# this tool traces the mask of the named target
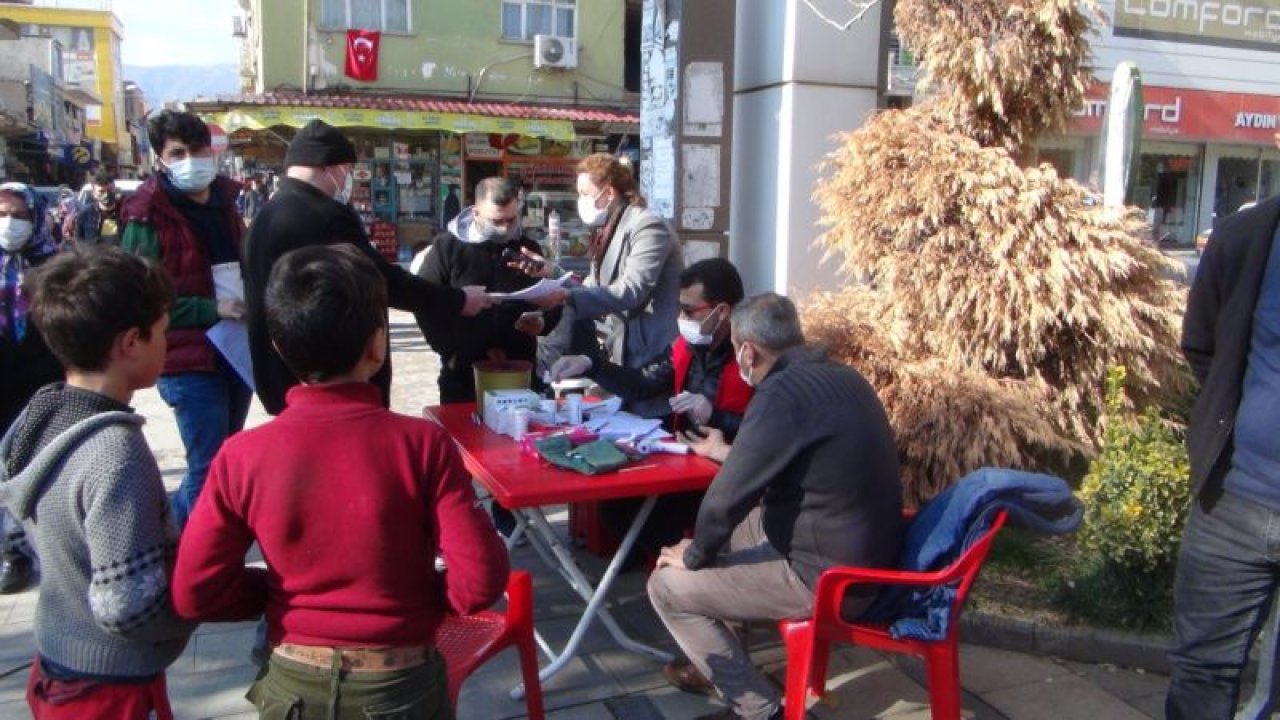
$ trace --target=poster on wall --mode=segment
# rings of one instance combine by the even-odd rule
[[[647,0],[643,7],[641,35],[641,55],[642,71],[640,124],[641,128],[640,169],[641,192],[650,200],[650,207],[663,218],[674,219],[675,207],[676,168],[674,154],[675,110],[679,89],[677,79],[678,56],[677,50],[680,28],[679,0]]]

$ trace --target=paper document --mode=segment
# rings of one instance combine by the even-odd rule
[[[646,419],[627,412],[618,412],[606,417],[593,418],[585,424],[588,428],[602,437],[608,439],[628,439],[632,440],[670,438],[670,434],[661,429],[661,419]]]
[[[535,284],[521,290],[509,293],[490,293],[491,297],[504,301],[532,301],[540,299],[561,288],[571,277],[570,272],[557,279],[541,279]]]
[[[229,363],[251,391],[256,391],[253,378],[253,370],[246,323],[234,320],[222,319],[207,330],[206,335],[217,350]]]
[[[244,290],[243,279],[239,262],[231,262],[211,266],[215,288],[215,297],[219,300],[233,299],[244,300]]]

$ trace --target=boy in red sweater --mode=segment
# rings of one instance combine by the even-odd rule
[[[435,631],[445,613],[469,614],[493,604],[502,594],[510,567],[504,546],[475,499],[469,477],[451,439],[436,424],[383,409],[378,388],[368,382],[386,359],[386,285],[372,263],[350,246],[305,247],[284,255],[272,270],[266,293],[268,329],[278,353],[303,382],[288,391],[285,410],[274,420],[228,439],[213,462],[207,484],[181,540],[173,588],[175,610],[185,618],[201,621],[245,621],[265,612],[271,657],[247,696],[263,716],[365,718],[366,712],[394,706],[411,712],[404,717],[450,718],[445,668],[432,643]],[[269,569],[244,567],[244,555],[256,540]],[[442,555],[448,573],[436,571],[436,554]]]

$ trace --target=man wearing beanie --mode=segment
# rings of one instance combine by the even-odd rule
[[[375,263],[388,286],[389,306],[444,323],[458,315],[473,316],[493,303],[483,288],[456,289],[430,283],[385,260],[373,247],[357,214],[349,205],[356,154],[353,144],[337,129],[315,118],[300,130],[289,145],[285,158],[286,176],[280,180],[277,190],[254,221],[247,240],[245,286],[250,345],[256,391],[265,409],[274,416],[284,408],[286,391],[299,382],[273,348],[266,328],[265,287],[276,260],[290,251],[304,246],[348,243],[357,247]],[[391,361],[389,352],[385,363],[370,381],[380,388],[384,405],[390,405]]]
[[[156,387],[163,400],[173,409],[185,450],[187,469],[172,500],[174,518],[181,529],[201,492],[209,466],[226,437],[243,428],[252,392],[208,338],[207,330],[222,321],[242,321],[245,310],[242,287],[241,243],[244,226],[234,206],[241,186],[217,172],[209,128],[192,113],[166,110],[148,120],[148,137],[158,157],[158,169],[121,208],[121,221],[125,228],[120,243],[125,251],[153,259],[163,266],[173,281],[176,296],[170,308],[166,361]]]

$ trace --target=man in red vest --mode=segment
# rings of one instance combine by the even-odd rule
[[[684,270],[680,278],[678,327],[681,332],[665,357],[642,368],[630,368],[611,363],[604,354],[562,356],[551,368],[552,381],[584,375],[629,404],[657,397],[669,397],[671,429],[714,434],[732,443],[753,391],[741,378],[730,340],[730,312],[744,296],[742,279],[734,266],[727,259],[715,258],[695,263]],[[680,540],[695,522],[702,492],[663,495],[642,530],[626,566],[633,566],[664,547]],[[622,528],[629,526],[643,499],[626,499],[601,503],[601,516],[607,527]]]
[[[629,404],[666,395],[672,411],[671,422],[673,429],[700,428],[720,431],[731,441],[741,421],[752,391],[741,379],[729,340],[731,310],[744,296],[742,280],[735,267],[726,259],[714,258],[698,262],[685,269],[680,278],[679,313],[678,322],[680,334],[665,357],[643,368],[629,368],[609,362],[606,356],[568,355],[558,359],[551,369],[552,381],[584,375]]]

